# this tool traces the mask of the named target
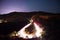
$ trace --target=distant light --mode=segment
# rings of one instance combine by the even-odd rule
[[[7,23],[7,20],[4,20],[5,23]]]
[[[7,23],[9,21],[1,19],[0,18],[0,23]]]
[[[17,36],[16,32],[17,33],[15,30],[14,32],[10,33],[10,35],[8,36],[12,37]]]
[[[0,23],[4,22],[2,21],[4,20],[0,19]]]

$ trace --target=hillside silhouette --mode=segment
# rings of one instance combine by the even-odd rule
[[[43,17],[43,15],[54,17],[60,14],[58,13],[51,13],[39,11],[37,12],[12,12],[7,14],[1,15],[0,14],[0,19],[7,20],[8,22],[12,22],[17,21],[15,20],[22,21],[26,19],[26,18],[30,19],[33,15],[42,15]],[[54,15],[55,16],[53,16],[53,15]]]

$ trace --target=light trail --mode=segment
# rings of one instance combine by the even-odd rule
[[[29,39],[39,37],[41,38],[42,36],[43,30],[44,29],[39,26],[41,25],[37,25],[39,24],[35,22],[31,22],[25,26],[20,30],[19,30],[17,34],[19,38],[20,37],[25,39]],[[30,34],[26,33],[25,29],[30,26],[33,25],[34,25],[35,29],[35,31],[32,31],[34,32]]]

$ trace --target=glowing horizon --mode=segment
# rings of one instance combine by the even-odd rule
[[[52,1],[48,0],[47,1],[43,0],[0,0],[0,14],[4,14],[15,11],[20,12],[25,12],[38,11],[42,11],[55,13],[58,12],[56,13],[60,12],[59,9],[58,2],[55,0],[50,0]]]

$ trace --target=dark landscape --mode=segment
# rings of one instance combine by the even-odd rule
[[[58,13],[52,13],[44,12],[38,11],[40,12],[12,12],[8,14],[0,15],[0,40],[39,40],[37,38],[31,39],[25,39],[19,38],[15,36],[11,38],[10,37],[9,35],[11,35],[9,34],[15,31],[17,32],[27,24],[28,24],[30,19],[34,16],[36,17],[33,17],[37,20],[38,19],[40,23],[41,21],[41,23],[43,26],[45,31],[46,31],[42,39],[43,40],[59,40],[59,36],[60,32],[59,34],[60,28],[59,30],[60,24],[60,14]]]

